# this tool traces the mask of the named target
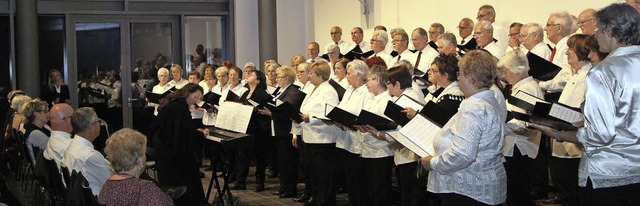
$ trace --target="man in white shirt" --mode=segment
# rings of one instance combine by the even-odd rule
[[[327,61],[325,60],[319,56],[318,57],[319,51],[319,44],[316,42],[310,42],[308,45],[307,52],[308,58],[307,62],[312,63],[318,61]]]
[[[594,16],[596,12],[597,11],[591,8],[588,8],[580,13],[578,17],[578,20],[577,25],[581,30],[583,34],[592,35],[595,33],[597,26],[597,22]]]
[[[457,28],[459,32],[459,34],[461,38],[459,45],[463,46],[469,44],[467,43],[473,42],[473,44],[475,44],[475,40],[471,34],[472,34],[475,27],[474,21],[468,18],[464,18],[459,22],[459,26]],[[466,51],[459,51],[463,53]]]
[[[346,54],[352,46],[350,45],[352,44],[341,39],[342,35],[342,29],[337,26],[333,26],[330,31],[330,35],[332,39],[332,42],[326,45],[324,51],[327,51],[331,45],[338,45],[340,48],[341,54]]]
[[[438,36],[442,35],[445,31],[445,29],[443,25],[439,23],[432,23],[430,27],[428,32],[430,41],[428,43],[429,46],[435,50],[437,50],[437,46],[435,41],[437,40]],[[420,49],[416,48],[414,49],[418,50]]]
[[[518,38],[520,33],[521,27],[524,25],[518,22],[513,22],[510,26],[508,35],[509,39],[508,47],[506,48],[505,53],[507,53],[511,51],[517,50],[523,53],[525,55],[528,51],[522,47],[520,39]]]
[[[477,18],[478,22],[482,21],[486,21],[490,22],[493,27],[494,34],[493,37],[497,40],[496,45],[504,51],[508,44],[509,39],[508,41],[507,29],[498,23],[495,22],[496,14],[495,9],[490,5],[483,5],[478,9],[476,20]]]
[[[456,48],[457,50],[456,38],[454,34],[452,33],[445,33],[442,35],[440,35],[436,41],[436,43],[438,47],[438,53],[446,55],[454,54],[458,55],[457,54]]]
[[[432,61],[439,55],[438,51],[430,46],[428,46],[428,42],[431,35],[427,36],[427,32],[423,28],[419,27],[414,29],[411,35],[411,41],[416,51],[414,54],[416,55],[415,63],[413,67],[425,73],[427,73]],[[431,39],[433,43],[437,39]]]
[[[573,21],[570,15],[566,12],[560,12],[551,14],[544,29],[547,37],[555,46],[552,50],[550,61],[563,69],[552,79],[548,81],[543,81],[539,82],[540,87],[544,90],[551,93],[561,92],[571,75],[571,68],[567,60],[568,57],[566,53],[568,48],[567,41],[569,39]]]
[[[73,171],[81,172],[88,182],[93,194],[97,196],[105,182],[112,174],[108,161],[104,157],[101,153],[94,149],[92,142],[94,140],[100,135],[100,120],[92,108],[84,107],[76,110],[71,117],[71,123],[75,132],[75,135],[64,155],[63,165],[67,167],[70,173]]]
[[[386,66],[388,67],[391,65],[390,62],[392,58],[385,50],[388,40],[388,35],[386,31],[382,30],[376,30],[372,35],[370,42],[372,46],[372,49],[375,53],[368,58],[379,57],[385,61]]]
[[[65,103],[55,104],[51,109],[49,114],[51,127],[51,135],[48,140],[47,145],[43,153],[45,159],[50,160],[54,160],[59,167],[64,158],[64,154],[72,140],[71,133],[73,130],[70,117],[73,113],[73,109],[70,105]]]
[[[493,40],[493,28],[490,22],[486,21],[479,21],[474,29],[474,37],[476,40],[478,48],[486,50],[496,58],[499,59],[504,55],[505,50],[497,45]]]
[[[392,63],[395,63],[401,60],[408,60],[413,65],[415,65],[416,58],[417,58],[415,54],[408,50],[408,42],[409,40],[408,35],[404,30],[400,30],[393,36],[392,37],[393,42],[392,40],[394,50],[397,51],[398,55],[391,60]],[[389,66],[388,64],[389,68],[392,68]]]
[[[543,28],[539,24],[535,23],[528,23],[523,25],[518,36],[521,42],[525,49],[534,54],[547,60],[549,60],[551,54],[551,50],[547,44],[543,42]]]
[[[345,54],[354,49],[356,46],[360,48],[361,52],[367,52],[371,50],[371,45],[369,42],[363,41],[363,32],[362,28],[358,27],[354,27],[351,31],[351,36],[354,43],[348,50],[341,53],[345,53]]]

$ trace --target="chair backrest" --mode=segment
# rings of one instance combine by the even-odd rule
[[[96,198],[93,194],[90,187],[88,182],[82,174],[81,172],[74,170],[71,174],[70,178],[70,182],[67,186],[66,194],[64,200],[64,206],[98,206]]]
[[[56,199],[61,200],[64,196],[66,189],[62,174],[58,168],[57,163],[53,160],[48,160],[42,157],[43,163],[38,162],[38,166],[39,165],[43,164],[47,174],[46,177],[46,184],[45,184],[47,188],[50,192]]]

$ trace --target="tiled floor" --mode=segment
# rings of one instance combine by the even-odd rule
[[[265,205],[303,205],[300,203],[294,202],[292,198],[281,199],[277,196],[271,193],[278,190],[279,182],[278,178],[268,178],[265,183],[265,190],[261,192],[254,192],[255,186],[255,176],[250,175],[255,173],[255,167],[251,167],[247,181],[247,190],[231,190],[233,197],[239,197],[241,205],[249,205],[254,206]],[[206,191],[212,176],[212,171],[205,171],[205,178],[202,178],[203,187],[206,193]],[[347,205],[348,202],[346,193],[336,195],[337,205]],[[210,204],[212,202],[216,193],[215,187],[213,188],[209,200]],[[298,183],[298,192],[301,194],[304,188],[304,183]],[[221,184],[223,183],[222,178],[219,178]]]

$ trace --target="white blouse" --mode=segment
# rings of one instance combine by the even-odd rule
[[[366,133],[363,138],[361,154],[361,157],[366,158],[380,158],[392,156],[395,154],[391,147],[392,142],[379,139],[370,134]],[[368,94],[372,97],[365,102],[363,109],[378,115],[384,116],[384,111],[389,100],[391,100],[391,95],[386,91],[374,96],[370,93]]]
[[[504,143],[503,156],[513,157],[514,146],[518,148],[522,155],[526,155],[530,158],[535,159],[538,153],[541,137],[539,131],[527,130],[528,124],[525,122],[517,119],[513,119],[506,123],[506,133]],[[522,91],[544,100],[544,94],[538,85],[531,76],[529,76],[514,84],[512,88],[512,94],[516,94],[518,91]],[[507,110],[526,114],[528,112],[523,109],[517,107],[508,103],[507,104]]]
[[[581,105],[585,98],[585,81],[588,71],[593,67],[591,63],[588,63],[575,73],[571,75],[566,84],[557,102],[576,108],[581,108]],[[582,151],[581,147],[573,143],[567,142],[560,142],[552,138],[552,156],[562,158],[582,158]]]
[[[346,111],[355,115],[359,115],[365,103],[371,96],[365,84],[359,87],[360,88],[355,89],[350,85],[347,91],[346,91],[342,100],[339,104],[338,107]],[[336,140],[336,147],[346,150],[354,154],[360,154],[363,136],[360,132],[352,130],[344,131],[340,129],[337,129],[338,137]]]
[[[318,144],[328,144],[336,142],[336,127],[325,123],[321,120],[314,117],[325,117],[325,104],[336,105],[339,103],[338,99],[338,95],[334,88],[330,85],[327,80],[319,85],[311,93],[306,95],[301,105],[300,112],[303,114],[308,114],[309,118],[309,122],[302,122],[301,125],[303,132],[303,140],[305,143]]]
[[[428,185],[428,191],[435,193],[453,193],[460,194],[489,205],[495,205],[504,202],[506,198],[506,173],[502,161],[502,150],[503,138],[501,134],[504,126],[504,119],[498,115],[507,110],[500,107],[494,97],[493,91],[488,90],[477,93],[461,102],[459,110],[443,128],[434,140],[435,154],[430,163],[432,170],[429,174]]]

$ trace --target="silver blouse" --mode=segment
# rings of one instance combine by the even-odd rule
[[[435,154],[431,161],[430,165],[433,170],[429,173],[428,186],[428,191],[436,193],[454,193],[464,195],[486,204],[495,205],[504,202],[506,198],[506,174],[502,161],[503,157],[502,153],[504,120],[499,114],[506,113],[506,108],[500,107],[494,96],[494,91],[488,90],[478,93],[464,100],[460,105],[459,110],[442,129],[434,141]]]
[[[583,108],[585,119],[583,128],[579,129],[577,136],[579,141],[583,146],[583,154],[579,168],[579,185],[584,187],[589,177],[592,182],[593,188],[604,188],[622,186],[640,182],[640,112],[640,74],[638,65],[640,65],[640,46],[626,46],[614,50],[601,62],[593,67],[587,76],[585,85],[586,89],[584,109]]]

